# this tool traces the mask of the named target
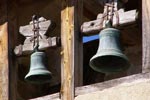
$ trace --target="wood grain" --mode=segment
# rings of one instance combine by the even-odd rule
[[[18,73],[18,67],[16,57],[13,52],[13,50],[15,47],[17,43],[18,35],[19,34],[17,34],[19,30],[17,21],[18,21],[17,19],[19,15],[18,14],[18,9],[17,0],[7,0],[8,3],[9,1],[7,10],[8,14],[7,12],[8,28],[8,50],[9,50],[8,52],[9,56],[8,54],[9,60],[9,100],[15,100],[19,99],[17,97],[17,83],[18,75],[17,77]]]
[[[45,50],[49,48],[54,48],[59,47],[61,43],[60,42],[60,38],[58,37],[51,37],[45,38],[47,37],[42,37],[42,40],[40,37],[39,42],[39,50]],[[30,41],[30,38],[26,39],[26,42],[23,43],[25,44],[21,45],[20,43],[20,45],[15,47],[14,52],[16,56],[27,55],[31,54],[34,50],[33,46],[34,48],[34,43]]]
[[[61,91],[60,89],[61,96],[61,100],[74,100],[74,81],[75,83],[74,79],[79,83],[79,81],[82,81],[82,78],[79,77],[82,77],[82,66],[80,58],[82,57],[81,52],[80,54],[82,45],[80,44],[81,42],[79,31],[79,23],[81,19],[80,13],[82,12],[82,0],[75,0],[77,1],[71,0],[62,0],[61,20],[61,31],[62,49],[61,56],[62,54],[61,65]],[[75,78],[74,72],[75,73],[79,76]]]
[[[62,18],[61,26],[62,24],[61,28],[61,32],[62,46],[62,60],[61,58],[62,62],[61,71],[62,75],[61,76],[62,78],[61,81],[62,79],[61,86],[62,84],[61,89],[61,99],[64,100],[73,100],[74,96],[74,66],[72,61],[74,61],[73,54],[75,53],[72,51],[74,47],[73,41],[74,31],[74,8],[70,3],[71,0],[68,1],[64,0],[62,2],[62,6],[63,10],[61,12],[61,20]]]
[[[125,12],[121,9],[121,10],[118,11],[119,17],[119,25],[118,25],[116,20],[117,20],[115,15],[113,18],[113,26],[118,28],[120,27],[122,28],[128,25],[130,25],[136,22],[136,10],[133,10]],[[100,14],[97,16],[97,20],[90,21],[88,22],[84,22],[81,27],[81,31],[83,34],[84,35],[91,35],[98,34],[104,27],[103,23],[101,23],[102,21],[101,22],[102,18],[102,14]]]
[[[0,100],[9,100],[9,73],[8,68],[9,70],[8,63],[8,30],[7,15],[7,5],[6,1],[8,0],[1,0],[0,3],[0,14],[1,12],[0,17]]]
[[[7,26],[8,26],[7,22],[1,25],[0,26],[0,73],[1,71],[0,76],[1,76],[0,79],[0,100],[8,100],[9,98],[9,93],[8,88],[9,90],[9,83],[8,85],[9,81],[9,73],[8,68],[9,70],[8,65],[8,35]]]

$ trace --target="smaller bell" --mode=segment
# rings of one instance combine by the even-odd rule
[[[48,83],[51,81],[52,75],[51,77],[51,72],[47,70],[46,66],[48,65],[46,61],[47,60],[46,58],[46,54],[43,52],[36,51],[31,55],[30,59],[31,57],[30,62],[30,69],[28,73],[25,77],[25,80],[31,83],[39,84]]]

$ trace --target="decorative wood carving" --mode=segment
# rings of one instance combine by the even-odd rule
[[[35,23],[39,23],[39,29],[40,27],[39,32],[40,37],[39,40],[39,50],[44,50],[50,47],[55,47],[60,46],[60,38],[58,37],[48,37],[45,35],[48,31],[49,28],[52,27],[52,23],[53,24],[51,20],[46,20],[45,18],[41,17],[40,16],[39,20],[40,21]],[[22,55],[26,55],[32,53],[34,49],[34,45],[37,45],[35,44],[34,44],[33,39],[36,39],[36,37],[34,37],[33,23],[32,21],[28,24],[30,25],[22,26],[21,26],[19,30],[20,34],[21,34],[26,37],[26,38],[23,45],[21,44],[14,49],[14,53],[18,56]]]
[[[123,11],[125,10],[121,9],[118,11],[119,17],[119,25],[117,26],[116,27],[117,23],[116,19],[117,21],[116,16],[117,15],[114,15],[113,20],[113,26],[117,28],[126,28],[124,27],[128,25],[132,25],[136,23],[137,15],[137,14],[136,10],[133,10],[125,12]],[[101,22],[103,15],[104,14],[98,14],[97,19],[93,21],[85,22],[82,24],[81,28],[81,32],[85,35],[91,35],[98,34],[100,30],[101,31],[104,27],[105,28],[103,24]]]

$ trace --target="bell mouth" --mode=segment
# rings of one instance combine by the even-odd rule
[[[50,72],[48,71],[41,72],[40,70],[40,72],[36,71],[36,73],[29,72],[25,77],[25,81],[26,81],[33,84],[41,84],[50,83],[52,76]]]
[[[97,57],[93,56],[95,57],[91,58],[90,63],[91,68],[96,71],[104,73],[111,73],[120,72],[124,71],[128,69],[130,65],[127,58],[124,56],[120,56],[108,55],[104,55],[106,56],[101,56]]]

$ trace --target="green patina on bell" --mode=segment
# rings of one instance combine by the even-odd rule
[[[47,63],[46,54],[43,52],[36,51],[31,55],[30,59],[31,57],[30,62],[30,69],[27,75],[25,76],[25,80],[28,82],[38,84],[49,83],[51,80],[51,72],[47,70],[46,66],[48,65]]]
[[[89,63],[92,69],[94,69],[96,71],[104,73],[111,73],[123,71],[129,68],[130,65],[128,59],[122,52],[122,50],[120,42],[120,34],[121,34],[119,30],[117,29],[111,28],[107,28],[103,30],[102,30],[99,35],[100,41],[97,53],[90,59],[90,63]]]

